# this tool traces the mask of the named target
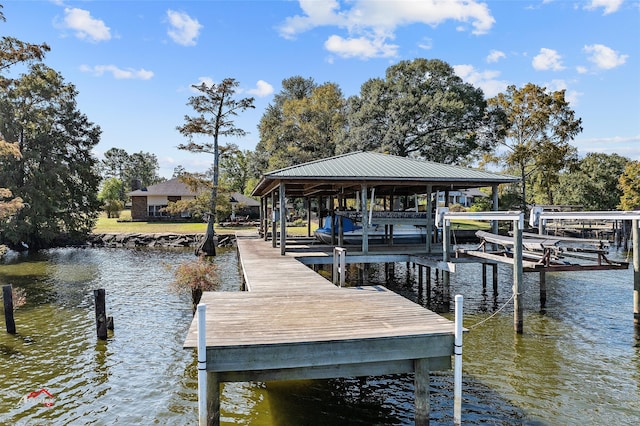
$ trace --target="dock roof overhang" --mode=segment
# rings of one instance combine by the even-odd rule
[[[429,184],[433,191],[453,190],[484,187],[520,181],[517,177],[488,172],[462,167],[372,152],[354,152],[289,167],[265,173],[251,195],[258,196],[265,196],[278,188],[281,182],[285,184],[287,197],[326,196],[340,194],[347,196],[361,190],[361,186],[376,187],[376,195],[405,195],[425,193]]]

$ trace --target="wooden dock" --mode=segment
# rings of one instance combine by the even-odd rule
[[[454,353],[454,323],[380,286],[348,288],[339,288],[288,254],[283,256],[267,242],[255,237],[244,237],[240,235],[237,240],[239,258],[247,292],[205,292],[200,303],[207,304],[206,321],[208,424],[219,424],[219,383],[231,381],[260,381],[306,379],[376,375],[399,373],[414,373],[416,389],[416,425],[429,424],[429,371],[451,368],[451,358]],[[196,348],[198,323],[195,316],[184,343],[184,348]]]

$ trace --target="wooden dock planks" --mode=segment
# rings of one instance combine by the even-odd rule
[[[454,323],[380,286],[339,288],[297,260],[294,255],[283,255],[269,243],[257,238],[239,237],[237,241],[241,266],[248,292],[205,292],[200,302],[206,305],[206,370],[209,383],[207,387],[210,425],[219,423],[219,390],[217,383],[228,381],[262,381],[327,378],[417,372],[416,365],[421,366],[415,378],[417,388],[428,387],[428,370],[450,369],[453,352],[455,327]],[[198,324],[195,316],[183,345],[185,349],[197,347]],[[419,418],[428,418],[428,402],[420,400]],[[317,256],[328,256],[319,252]]]

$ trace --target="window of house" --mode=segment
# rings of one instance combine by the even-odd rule
[[[149,205],[148,208],[148,216],[152,217],[156,217],[169,216],[168,212],[161,210],[167,207],[167,205]]]

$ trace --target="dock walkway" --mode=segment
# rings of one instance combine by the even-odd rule
[[[219,383],[231,381],[259,381],[307,379],[407,373],[415,373],[416,393],[416,424],[427,424],[429,415],[429,370],[450,369],[454,346],[454,323],[380,286],[339,288],[290,255],[282,255],[267,242],[255,237],[239,235],[237,241],[240,264],[248,292],[206,292],[200,302],[207,305],[206,330],[209,424],[219,424]],[[197,348],[197,319],[195,316],[184,343],[184,348]]]

